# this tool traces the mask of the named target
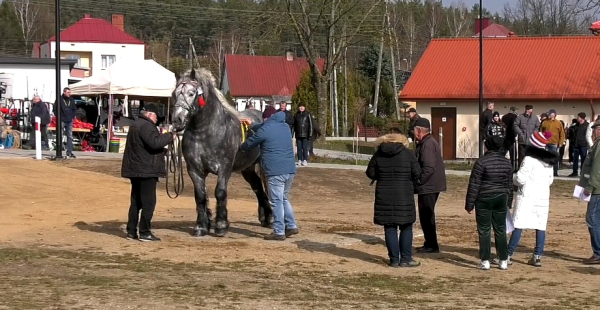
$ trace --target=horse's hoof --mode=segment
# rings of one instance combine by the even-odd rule
[[[208,230],[201,229],[199,230],[195,230],[193,234],[194,237],[202,237],[208,235]]]
[[[261,227],[267,228],[271,228],[271,224],[272,225],[269,221],[261,221]]]
[[[215,236],[220,237],[224,237],[227,233],[227,229],[216,229],[214,230]]]

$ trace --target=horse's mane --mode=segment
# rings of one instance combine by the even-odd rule
[[[223,108],[235,117],[240,119],[240,114],[234,107],[230,105],[228,101],[222,93],[216,86],[216,81],[214,77],[210,71],[204,68],[192,69],[196,71],[195,72],[195,80],[199,82],[201,86],[205,87],[204,92],[208,91],[213,93],[216,97]],[[179,85],[182,81],[189,80],[193,80],[190,78],[191,74],[191,69],[183,73],[178,82]]]

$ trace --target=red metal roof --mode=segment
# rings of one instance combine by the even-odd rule
[[[483,30],[483,37],[507,37],[511,35],[511,30],[502,25],[496,24],[491,24]],[[479,33],[478,33],[473,37],[479,37]]]
[[[595,36],[578,36],[576,37],[531,37],[487,38],[483,41],[484,57],[484,98],[488,100],[497,100],[501,99],[514,100],[568,99],[577,100],[600,99],[600,38]],[[443,100],[462,99],[477,100],[479,85],[479,39],[467,38],[464,39],[435,39],[431,41],[400,95],[403,100],[439,99]]]
[[[287,60],[286,56],[266,56],[236,55],[230,54],[225,56],[225,68],[227,75],[231,96],[236,97],[254,97],[280,95],[285,96],[291,96],[295,90],[300,80],[302,73],[310,68],[306,58],[295,58],[292,60]],[[323,68],[324,60],[320,58],[319,65]]]
[[[124,44],[143,44],[145,43],[130,35],[116,27],[106,20],[97,18],[92,18],[87,15],[85,17],[61,32],[61,42],[105,43]],[[48,40],[51,41],[55,41],[55,36],[54,36]]]

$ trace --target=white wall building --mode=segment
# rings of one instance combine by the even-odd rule
[[[112,14],[112,24],[104,19],[92,18],[86,13],[85,17],[61,32],[60,55],[61,59],[73,59],[77,61],[75,68],[71,73],[71,81],[77,81],[92,76],[96,72],[104,70],[117,61],[131,61],[144,60],[146,45],[141,41],[128,34],[124,30],[124,16],[119,14]],[[46,42],[34,47],[32,57],[47,58],[56,58],[56,42],[54,36]]]
[[[44,101],[54,103],[56,96],[55,71],[55,61],[51,59],[19,58],[0,58],[0,81],[7,83],[7,90],[5,95],[2,96],[8,99],[17,99],[21,100],[30,99],[37,93]],[[68,86],[69,73],[74,66],[76,62],[75,60],[61,60],[61,89]]]

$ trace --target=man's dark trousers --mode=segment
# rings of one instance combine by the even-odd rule
[[[478,198],[475,204],[476,221],[479,237],[479,253],[481,261],[490,259],[491,247],[491,232],[492,226],[494,231],[495,239],[496,252],[500,260],[507,260],[508,254],[508,243],[506,233],[507,204],[508,194],[502,193],[484,195]]]
[[[437,238],[436,224],[435,219],[435,207],[437,200],[439,196],[439,193],[431,193],[427,194],[418,194],[418,207],[420,224],[422,228],[425,240],[424,247],[430,249],[435,250],[439,250],[439,246]]]
[[[156,190],[158,178],[131,178],[131,196],[130,207],[128,217],[127,232],[132,235],[136,235],[137,228],[139,219],[139,230],[140,236],[149,235],[151,232],[151,222],[156,204]],[[141,220],[139,216],[141,210]]]
[[[520,169],[522,162],[525,156],[525,150],[527,146],[527,144],[518,143],[518,169]]]

